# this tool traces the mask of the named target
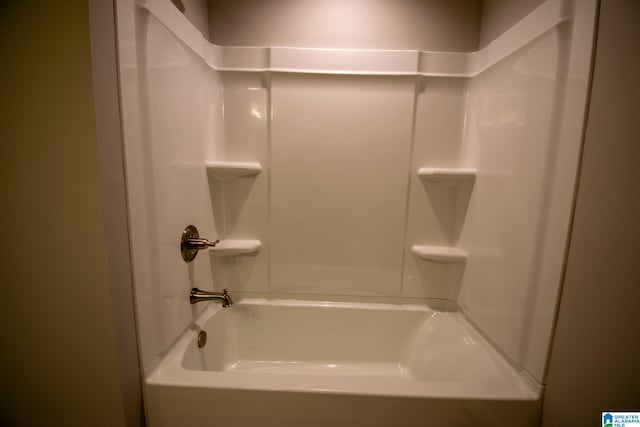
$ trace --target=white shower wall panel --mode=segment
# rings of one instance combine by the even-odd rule
[[[248,256],[223,257],[211,256],[212,271],[215,288],[221,289],[226,287],[235,291],[268,291],[268,266],[270,243],[269,235],[268,208],[269,153],[268,149],[269,93],[269,83],[264,73],[233,73],[225,72],[220,73],[223,86],[223,107],[224,129],[222,138],[209,140],[208,143],[216,146],[216,156],[211,159],[235,162],[259,162],[263,170],[258,175],[228,179],[210,178],[209,183],[214,216],[219,239],[260,240],[262,244],[259,252]]]
[[[478,174],[459,241],[469,254],[461,287],[459,303],[468,316],[511,358],[542,383],[544,379],[544,368],[560,283],[580,146],[588,73],[588,68],[577,65],[590,55],[590,37],[582,40],[571,35],[572,27],[565,23],[539,37],[518,51],[472,79],[469,84],[466,112],[466,130],[463,165],[477,168]],[[589,29],[589,20],[583,18],[573,27],[582,30]],[[586,2],[578,2],[578,10],[594,8]]]
[[[203,308],[190,307],[187,302],[189,289],[194,286],[211,287],[211,270],[206,256],[197,258],[195,263],[187,264],[180,258],[179,243],[180,232],[187,224],[197,224],[203,236],[216,236],[204,164],[205,152],[205,135],[210,134],[207,120],[212,117],[211,96],[216,90],[211,76],[202,60],[145,10],[124,2],[117,8],[123,22],[135,21],[137,45],[129,44],[124,36],[121,48],[121,77],[128,201],[130,216],[135,288],[142,362],[145,368],[149,368],[155,358],[165,350]]]
[[[459,213],[458,199],[462,196],[468,197],[469,186],[460,187],[428,182],[418,177],[417,171],[422,167],[456,168],[460,167],[467,79],[446,77],[417,77],[417,83],[414,144],[411,164],[407,172],[410,177],[410,192],[407,216],[407,238],[405,244],[404,268],[402,290],[402,296],[411,297],[444,298],[456,301],[462,266],[429,262],[415,256],[410,250],[413,245],[451,246],[455,244],[463,217]]]
[[[469,208],[467,223],[462,235],[462,244],[474,255],[468,260],[461,298],[462,305],[480,324],[484,324],[487,318],[493,318],[496,341],[506,343],[510,354],[518,355],[525,339],[527,294],[534,284],[536,255],[545,206],[545,182],[557,142],[552,138],[551,121],[554,109],[558,40],[557,33],[552,33],[474,79],[470,86],[468,112],[469,126],[473,131],[467,146],[467,157],[481,170]],[[530,67],[540,50],[548,50],[547,59]]]
[[[223,87],[224,125],[224,150],[222,154],[225,161],[254,161],[263,162],[267,160],[268,150],[267,144],[268,130],[267,126],[269,118],[269,87],[267,77],[262,73],[238,72],[221,72],[221,76]]]
[[[284,73],[272,75],[271,176],[271,290],[315,293],[388,295],[399,293],[405,228],[405,216],[412,133],[415,78],[401,77],[293,75]]]

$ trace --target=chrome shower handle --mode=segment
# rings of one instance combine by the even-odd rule
[[[209,241],[208,239],[200,238],[197,228],[192,225],[188,225],[184,230],[182,234],[180,248],[181,256],[185,262],[190,262],[195,258],[199,250],[215,247],[220,242],[219,238],[213,241]]]
[[[214,241],[210,241],[206,239],[202,238],[189,238],[186,242],[186,246],[190,249],[194,249],[198,250],[216,246],[216,244],[220,242],[219,238]]]

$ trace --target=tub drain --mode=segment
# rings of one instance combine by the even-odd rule
[[[206,344],[207,340],[207,335],[205,331],[200,331],[198,334],[197,340],[197,344],[199,348],[203,348]]]

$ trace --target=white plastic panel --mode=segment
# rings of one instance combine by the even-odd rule
[[[215,287],[219,290],[226,287],[236,292],[246,290],[263,291],[268,289],[269,233],[268,210],[269,154],[268,150],[269,90],[268,82],[261,74],[249,73],[222,73],[222,81],[224,89],[223,104],[224,118],[224,131],[221,137],[210,141],[218,157],[209,160],[209,164],[236,166],[235,172],[242,171],[249,173],[230,179],[209,178],[210,194],[214,218],[220,239],[262,242],[260,251],[249,256],[233,257],[215,257],[215,250],[210,253]]]
[[[417,257],[410,251],[414,245],[440,246],[444,247],[455,246],[458,234],[461,228],[469,186],[449,186],[419,178],[417,171],[423,167],[442,168],[458,168],[460,164],[462,133],[464,118],[466,79],[438,78],[429,78],[422,77],[419,81],[418,91],[415,102],[415,118],[414,143],[411,167],[407,172],[411,181],[407,216],[408,218],[405,251],[402,296],[416,297],[443,298],[456,301],[460,282],[461,266],[432,263]]]
[[[189,224],[197,224],[202,237],[216,236],[205,168],[205,148],[203,135],[207,134],[207,126],[211,126],[212,112],[208,102],[217,89],[210,78],[210,71],[201,58],[144,10],[137,9],[126,1],[118,6],[123,119],[129,215],[131,229],[137,316],[143,366],[148,370],[156,356],[166,349],[204,307],[190,307],[188,300],[189,288],[196,286],[210,290],[213,282],[207,256],[200,256],[191,264],[186,264],[180,256],[179,241],[183,228]],[[137,27],[138,43],[134,45],[132,29]]]
[[[464,165],[476,167],[479,174],[475,183],[459,245],[469,252],[459,302],[470,317],[517,363],[529,371],[539,382],[543,382],[544,370],[560,284],[581,143],[595,10],[595,2],[576,2],[572,26],[560,26],[473,79],[470,84],[467,108]]]
[[[272,289],[305,292],[347,294],[351,293],[390,294],[399,292],[411,139],[414,78],[273,75],[272,84],[273,119],[271,141],[271,165]]]
[[[474,164],[479,171],[460,243],[471,255],[466,267],[460,302],[469,315],[509,354],[517,360],[522,361],[522,351],[527,342],[528,312],[527,307],[530,289],[536,285],[533,281],[536,275],[538,251],[542,249],[540,245],[540,222],[548,204],[548,176],[551,172],[549,160],[554,158],[555,141],[550,140],[551,122],[554,115],[555,87],[557,77],[559,34],[554,31],[519,53],[497,65],[472,81],[466,118],[472,131],[467,147],[469,162]]]
[[[406,74],[414,70],[418,61],[418,51],[399,51],[336,49],[311,49],[281,48],[271,48],[270,63],[274,70],[297,70],[301,72],[322,72],[352,74]]]

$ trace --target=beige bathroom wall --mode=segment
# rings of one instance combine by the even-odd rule
[[[141,382],[133,292],[132,262],[127,214],[127,201],[125,191],[124,160],[122,139],[120,101],[118,86],[115,22],[115,5],[113,1],[97,0],[90,0],[89,5],[94,108],[98,155],[100,188],[105,239],[108,262],[108,272],[112,312],[112,319],[115,334],[120,386],[122,393],[126,423],[129,426],[138,426],[143,416],[143,411],[141,395]]]
[[[174,0],[174,3],[181,3],[184,8],[184,14],[202,34],[207,39],[209,38],[208,17],[208,11],[207,0]]]
[[[640,119],[640,84],[637,79],[640,74],[640,4],[635,0],[602,0],[600,11],[591,99],[585,138],[581,173],[565,277],[547,378],[547,386],[543,406],[542,426],[551,427],[563,425],[600,425],[601,411],[640,409],[640,396],[637,385],[640,381],[640,365],[637,358],[640,351],[638,309],[640,302],[640,275],[638,271],[638,256],[640,252],[640,202],[637,186],[640,181],[640,143],[637,126]]]
[[[477,0],[294,0],[209,0],[209,33],[211,42],[222,45],[257,46],[282,46],[318,48],[405,49],[466,52],[477,50],[481,8],[481,1]]]
[[[3,291],[0,313],[2,348],[0,355],[0,424],[14,426],[125,425],[108,282],[107,260],[98,178],[98,167],[92,91],[88,2],[76,0],[67,2],[38,2],[37,7],[27,2],[4,2],[0,7],[0,50],[3,58],[0,112],[0,195],[0,222],[3,233],[0,276]]]
[[[483,48],[500,35],[544,2],[544,0],[483,0],[479,36],[479,48]]]

